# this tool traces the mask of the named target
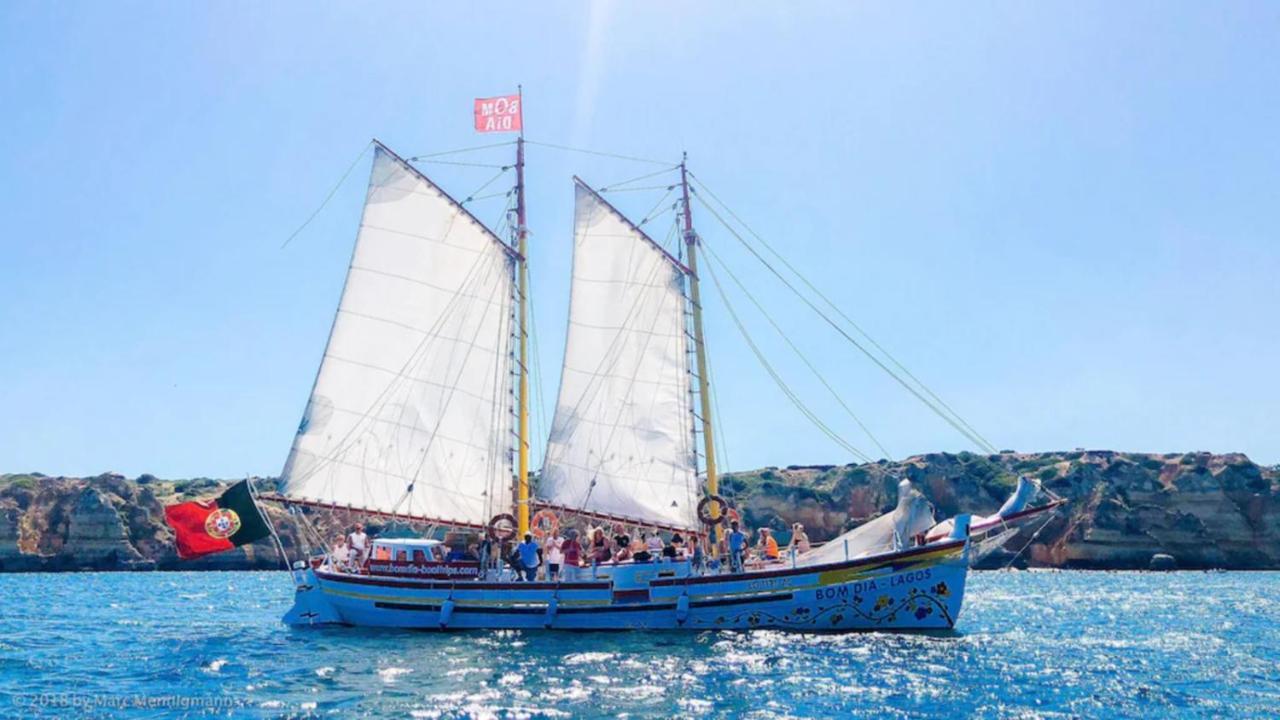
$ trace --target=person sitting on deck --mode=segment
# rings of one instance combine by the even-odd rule
[[[664,544],[659,532],[655,527],[646,540],[646,548],[651,557],[658,558],[663,552]]]
[[[730,531],[727,538],[730,561],[730,570],[735,573],[739,573],[743,571],[744,556],[747,548],[747,537],[739,528],[739,523],[731,520]]]
[[[612,559],[615,564],[632,559],[632,552],[630,548],[631,543],[630,538],[626,535],[620,535],[615,538],[617,548],[613,555]]]
[[[350,554],[350,550],[347,545],[345,537],[339,536],[336,541],[330,553],[330,565],[334,570],[345,571],[349,570]]]
[[[682,537],[679,533],[674,533],[669,544],[673,550],[675,559],[684,559],[687,553],[688,548],[686,546]],[[666,556],[666,551],[664,547],[664,556]]]
[[[812,548],[808,537],[805,531],[803,524],[797,522],[793,524],[791,541],[789,545],[789,550],[793,551],[797,554],[802,554],[806,553]]]
[[[608,562],[611,558],[611,554],[602,528],[597,527],[593,529],[591,545],[592,549],[592,563],[598,563]]]
[[[534,541],[532,534],[526,533],[524,537],[524,542],[517,546],[516,553],[518,562],[517,569],[517,577],[526,581],[534,581],[540,564],[541,550]]]
[[[459,562],[470,560],[466,547],[460,544],[452,547],[443,560],[448,563]]]
[[[634,562],[649,562],[654,558],[648,548],[647,534],[642,531],[637,541],[631,545],[632,557]]]
[[[765,527],[759,529],[759,538],[757,548],[758,555],[762,561],[767,562],[780,560],[779,546],[770,529]]]
[[[577,530],[571,528],[566,531],[566,538],[561,547],[563,555],[563,577],[565,582],[575,582],[578,578],[578,571],[581,560],[581,546],[577,538]]]
[[[558,581],[562,565],[564,561],[563,548],[563,540],[559,535],[558,530],[553,529],[544,543],[544,551],[547,563],[546,580],[553,582]]]
[[[661,552],[661,556],[668,561],[676,561],[679,557],[679,551],[676,543],[680,541],[680,535],[677,533],[674,534],[669,542],[663,545]]]

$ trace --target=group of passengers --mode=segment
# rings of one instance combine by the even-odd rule
[[[443,547],[432,548],[432,560],[439,562],[479,562],[487,569],[500,557],[512,567],[518,580],[577,581],[582,568],[608,564],[689,561],[695,571],[719,569],[718,561],[706,561],[703,538],[691,534],[688,541],[677,531],[666,538],[656,529],[639,531],[636,537],[621,533],[608,540],[604,528],[594,527],[588,531],[585,542],[580,540],[576,529],[568,529],[563,535],[556,529],[550,530],[540,545],[530,532],[514,548],[505,543],[496,547],[487,538],[477,546],[453,545],[445,552]],[[727,551],[730,572],[743,572],[746,567],[782,562],[782,550],[769,527],[758,528],[755,546],[750,545],[750,531],[744,531],[735,519],[724,534],[721,549]],[[371,544],[362,524],[357,523],[353,532],[337,539],[329,558],[336,568],[355,571],[370,559]],[[794,523],[787,551],[792,556],[810,551],[810,542],[801,523]]]

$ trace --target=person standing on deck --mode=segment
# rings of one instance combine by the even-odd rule
[[[368,559],[369,555],[368,537],[365,531],[363,523],[356,523],[353,531],[347,536],[347,542],[350,552],[350,558],[358,567],[362,567]]]
[[[517,546],[516,553],[519,565],[517,569],[517,577],[527,581],[536,581],[536,575],[540,562],[541,551],[533,539],[532,534],[526,533],[523,542]]]
[[[569,528],[566,532],[566,538],[562,544],[563,562],[563,577],[565,582],[575,582],[579,577],[578,573],[581,560],[581,546],[577,538],[577,531]]]
[[[743,571],[744,556],[747,546],[748,538],[739,528],[739,523],[736,521],[731,521],[731,531],[727,537],[730,560],[730,566],[731,572],[738,573]]]
[[[544,544],[544,553],[547,563],[546,580],[553,582],[560,580],[560,572],[564,561],[563,546],[564,541],[559,535],[558,530],[552,530]]]

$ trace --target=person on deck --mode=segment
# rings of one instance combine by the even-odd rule
[[[687,553],[687,549],[682,536],[678,533],[674,533],[671,538],[670,545],[673,549],[675,554],[673,558],[680,560],[685,558]],[[666,555],[665,548],[664,549],[664,556]]]
[[[612,559],[615,564],[629,560],[632,558],[631,544],[630,539],[627,535],[620,535],[615,538],[617,548],[613,555]]]
[[[350,551],[345,537],[339,536],[336,541],[330,553],[330,564],[333,569],[341,571],[346,571],[349,569]]]
[[[560,536],[557,530],[552,530],[544,543],[544,553],[547,563],[546,580],[553,582],[559,581],[561,568],[564,561],[563,546],[564,541]]]
[[[541,561],[541,550],[533,539],[532,534],[526,533],[524,537],[524,541],[517,546],[516,551],[518,562],[517,573],[518,577],[526,581],[534,581]]]
[[[780,555],[779,546],[770,529],[766,527],[759,529],[759,538],[757,548],[758,555],[761,560],[766,562],[780,560]]]
[[[596,527],[593,531],[591,544],[592,550],[592,559],[593,563],[602,563],[611,560],[611,554],[602,528]]]
[[[730,559],[730,570],[734,573],[741,573],[743,570],[744,556],[747,548],[747,537],[739,528],[739,523],[736,521],[732,521],[727,539]]]
[[[676,543],[680,538],[678,533],[672,536],[671,541],[663,545],[661,552],[662,558],[666,561],[674,561],[678,559],[679,555],[679,551],[677,548]]]
[[[563,555],[563,577],[565,582],[575,582],[578,578],[578,572],[581,561],[582,548],[577,538],[577,531],[569,528],[566,532],[566,538],[561,547]]]
[[[350,550],[350,561],[359,566],[363,566],[368,559],[369,555],[369,546],[368,539],[363,523],[356,523],[353,531],[347,536],[347,543]]]
[[[797,554],[802,554],[806,553],[812,548],[808,537],[805,531],[803,524],[797,522],[793,524],[791,541],[788,549]]]
[[[656,558],[663,554],[664,544],[659,532],[655,527],[646,540],[646,548],[652,558]]]
[[[648,548],[648,542],[646,533],[641,532],[639,537],[631,546],[632,558],[634,562],[648,562],[654,559]]]
[[[443,560],[448,563],[461,562],[469,560],[467,549],[464,545],[459,544],[453,546]]]

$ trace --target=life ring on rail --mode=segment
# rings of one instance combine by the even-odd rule
[[[540,540],[550,535],[554,535],[559,527],[559,521],[554,512],[548,509],[543,509],[534,514],[530,521],[530,530],[533,535]]]
[[[696,512],[700,521],[705,524],[711,526],[719,525],[724,523],[729,513],[733,512],[724,498],[719,495],[709,495],[701,500],[696,507]],[[712,516],[712,503],[715,503],[718,507],[715,512],[715,517]]]
[[[494,540],[501,542],[514,538],[518,532],[518,521],[511,513],[503,513],[494,516],[489,522],[487,528],[488,535]]]

